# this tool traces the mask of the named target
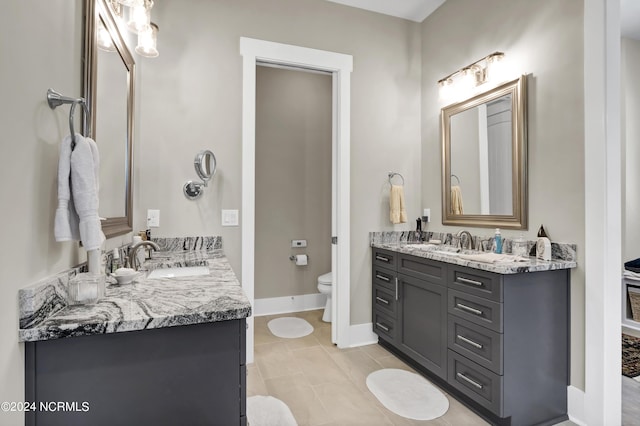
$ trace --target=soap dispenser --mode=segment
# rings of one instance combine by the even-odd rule
[[[495,245],[495,253],[500,254],[502,253],[502,239],[501,235],[500,230],[499,228],[496,228],[494,237]]]

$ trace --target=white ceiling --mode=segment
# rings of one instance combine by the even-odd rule
[[[418,22],[422,22],[425,18],[438,8],[446,0],[327,0],[332,2],[393,16],[402,18]],[[634,2],[639,0],[630,0]]]
[[[327,0],[332,2],[402,18],[418,22],[421,22],[441,5],[443,4],[445,0]],[[623,36],[640,40],[640,0],[621,0],[621,31]]]

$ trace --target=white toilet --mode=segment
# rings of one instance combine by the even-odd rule
[[[321,294],[325,294],[327,296],[327,300],[322,320],[326,322],[331,322],[332,318],[332,308],[331,310],[332,302],[332,289],[333,283],[332,272],[329,272],[318,277],[317,281],[318,283],[318,289]]]

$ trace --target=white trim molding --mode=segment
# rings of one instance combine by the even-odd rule
[[[584,0],[584,79],[585,199],[585,345],[584,423],[591,425],[616,425],[621,423],[621,335],[620,272],[622,264],[621,220],[622,216],[621,193],[621,149],[620,130],[621,124],[620,107],[620,0]]]
[[[378,344],[378,337],[373,331],[373,323],[364,323],[366,324],[350,325],[350,347],[355,347],[373,344]]]
[[[318,293],[310,294],[270,298],[255,299],[253,316],[261,316],[306,311],[310,310],[323,309],[326,304],[326,295]]]
[[[586,426],[587,424],[585,420],[585,393],[581,390],[574,386],[567,386],[567,398],[568,412],[569,420],[574,423],[581,426]]]
[[[310,70],[330,72],[333,76],[333,142],[335,162],[333,173],[333,183],[335,190],[333,197],[336,201],[336,216],[334,225],[339,244],[331,250],[336,251],[334,268],[333,307],[333,328],[335,332],[331,339],[341,348],[349,346],[350,308],[350,82],[354,59],[349,55],[255,39],[240,37],[240,52],[243,58],[242,152],[242,286],[252,306],[254,303],[255,255],[255,158],[256,66],[260,64],[269,64]],[[254,332],[253,317],[247,320],[247,363],[253,362]]]

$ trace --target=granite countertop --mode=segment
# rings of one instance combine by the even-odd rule
[[[569,269],[577,267],[577,263],[572,260],[565,260],[553,259],[549,261],[538,260],[534,257],[527,257],[528,261],[516,262],[502,262],[488,263],[460,258],[459,256],[433,252],[436,250],[440,250],[444,251],[451,250],[450,248],[425,248],[425,244],[397,243],[371,243],[372,247],[389,250],[394,252],[412,255],[419,257],[491,272],[501,274],[511,274],[526,273],[565,269]]]
[[[246,318],[251,315],[251,305],[221,249],[153,253],[157,257],[144,263],[143,269],[151,270],[162,267],[187,266],[209,266],[210,275],[168,278],[146,279],[146,273],[132,283],[118,286],[112,278],[107,278],[106,296],[93,305],[66,306],[66,282],[63,276],[20,291],[20,318],[19,341],[47,340],[78,336],[132,331],[204,323]]]

